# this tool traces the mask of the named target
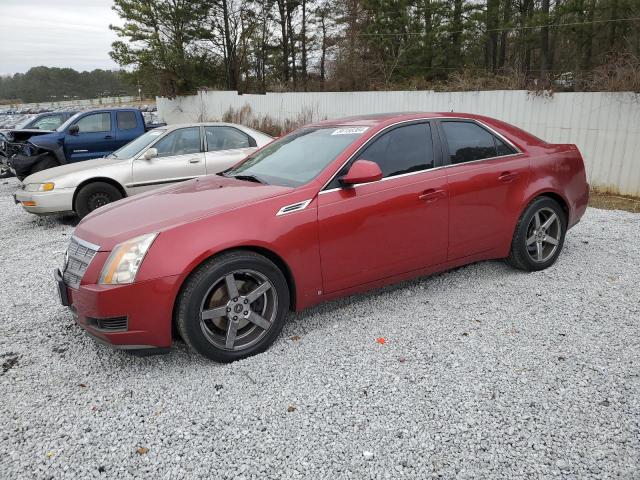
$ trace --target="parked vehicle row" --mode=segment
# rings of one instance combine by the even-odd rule
[[[196,178],[128,198],[94,210],[80,222],[73,235],[62,268],[55,272],[60,301],[73,311],[79,325],[97,340],[122,349],[168,349],[176,331],[191,348],[213,360],[228,362],[264,351],[278,336],[289,310],[301,310],[320,302],[477,261],[504,257],[516,268],[532,271],[547,268],[557,260],[567,231],[581,219],[588,203],[588,189],[582,157],[575,145],[547,143],[506,123],[483,116],[448,113],[375,115],[320,122],[299,129],[256,150],[235,165],[215,175],[183,174]],[[132,172],[122,182],[153,184],[182,177],[159,152],[179,153],[184,168],[185,156],[198,155],[200,172],[210,173],[208,155],[213,144],[223,149],[227,141],[215,128],[237,128],[254,139],[257,134],[235,126],[205,124],[167,128],[147,135],[123,148],[122,161]],[[44,191],[35,202],[59,187],[82,193],[81,173],[58,167],[61,176],[27,178],[28,191]],[[106,165],[100,167],[116,180],[120,166]],[[136,178],[136,168],[148,172],[151,178]],[[192,145],[193,153],[176,150],[177,145]]]
[[[9,130],[3,133],[6,140],[2,143],[4,154],[1,161],[21,180],[31,174],[57,166],[106,156],[158,125],[147,125],[143,115],[138,109],[119,109],[100,109],[76,113],[52,131],[35,129]]]
[[[248,154],[272,141],[271,137],[244,126],[222,123],[198,123],[155,128],[103,158],[81,162],[73,162],[59,167],[46,169],[28,176],[14,197],[29,213],[44,214],[73,212],[82,218],[92,211],[111,202],[169,184],[220,172],[239,162]],[[115,124],[118,125],[118,117],[123,111],[117,111]]]

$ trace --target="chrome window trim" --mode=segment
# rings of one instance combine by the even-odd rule
[[[100,246],[94,244],[87,241],[83,240],[78,237],[74,235],[72,235],[71,239],[73,239],[79,244],[84,247],[91,249],[97,252],[100,250]]]
[[[394,176],[386,177],[376,182],[370,183],[378,183],[393,179],[435,171],[460,165],[464,165],[496,159],[512,157],[524,154],[524,152],[517,147],[509,140],[482,121],[468,117],[432,117],[428,118],[419,118],[402,121],[389,125],[369,139],[340,166],[335,173],[322,187],[317,195],[319,195],[344,189],[339,187],[326,190],[325,189],[335,178],[343,167],[352,160],[355,156],[363,151],[369,143],[376,139],[390,128],[407,123],[425,121],[438,120],[458,120],[475,122],[490,132],[516,151],[516,153],[485,158],[457,164],[448,164],[433,168]],[[354,188],[364,184],[357,184],[352,186]]]

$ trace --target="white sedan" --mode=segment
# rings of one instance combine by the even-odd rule
[[[105,158],[67,164],[39,172],[25,178],[21,188],[14,196],[16,203],[21,204],[26,211],[39,215],[74,212],[81,218],[97,208],[120,199],[165,185],[223,171],[240,161],[250,153],[272,141],[272,137],[244,126],[224,123],[195,123],[156,128],[146,133]]]

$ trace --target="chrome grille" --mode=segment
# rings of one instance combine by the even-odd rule
[[[65,256],[65,263],[63,273],[63,280],[69,287],[77,289],[90,263],[99,249],[99,247],[74,237],[72,237]]]

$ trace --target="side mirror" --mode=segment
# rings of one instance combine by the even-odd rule
[[[373,182],[381,180],[383,175],[381,170],[377,163],[366,160],[356,160],[351,166],[347,174],[340,178],[340,181],[343,185],[348,186],[356,184]]]
[[[152,147],[152,148],[147,149],[143,155],[143,158],[146,160],[150,160],[156,157],[157,157],[158,153],[157,149]]]
[[[77,124],[73,124],[75,125],[70,126],[68,132],[72,135],[77,135],[80,131],[79,127]]]

